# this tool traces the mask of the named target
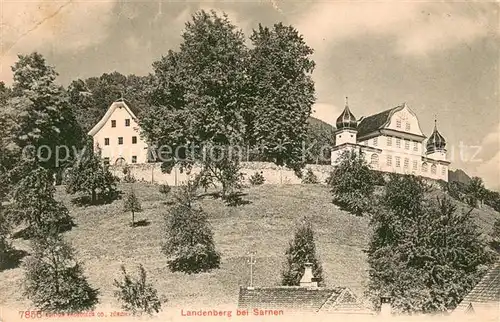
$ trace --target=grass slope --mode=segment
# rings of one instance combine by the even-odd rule
[[[85,273],[93,286],[100,289],[101,308],[120,310],[113,297],[113,279],[120,276],[119,267],[124,263],[130,272],[137,264],[142,263],[147,271],[150,279],[161,295],[168,299],[165,308],[181,306],[185,308],[223,306],[236,304],[240,285],[247,286],[249,281],[249,270],[246,254],[252,250],[257,251],[257,263],[254,269],[254,286],[278,285],[286,247],[293,236],[296,224],[303,215],[311,216],[316,233],[317,250],[322,261],[327,286],[347,286],[361,296],[368,276],[365,250],[368,244],[370,233],[368,218],[356,217],[338,209],[333,205],[327,188],[319,185],[267,185],[249,188],[245,197],[251,203],[235,208],[224,206],[220,200],[204,199],[199,203],[209,214],[214,233],[216,247],[222,254],[222,265],[220,269],[207,273],[192,275],[169,272],[165,257],[160,251],[162,236],[163,215],[169,207],[155,185],[136,183],[134,187],[143,207],[144,212],[136,214],[136,220],[147,219],[151,224],[147,226],[132,228],[128,226],[131,215],[122,211],[122,204],[119,200],[104,206],[77,207],[71,204],[71,197],[64,193],[62,187],[58,187],[58,198],[68,206],[77,226],[65,234],[77,251],[79,260],[84,261]],[[21,285],[23,276],[22,267],[0,272],[0,305],[14,309],[27,310],[31,305],[22,295]],[[490,229],[496,214],[493,210],[476,210],[479,225],[485,229]],[[29,244],[22,240],[15,240],[15,247],[29,251]],[[124,192],[130,189],[130,184],[124,184],[120,187]]]

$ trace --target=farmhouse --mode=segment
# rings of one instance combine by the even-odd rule
[[[332,149],[331,158],[332,164],[335,164],[340,154],[347,150],[355,150],[363,153],[373,169],[385,172],[390,172],[404,174],[413,174],[434,179],[448,181],[448,168],[450,163],[447,159],[445,146],[446,142],[444,138],[438,131],[436,121],[432,135],[426,141],[426,136],[422,133],[417,116],[406,103],[373,115],[357,119],[350,110],[346,99],[345,108],[336,121],[335,145]]]
[[[103,117],[88,133],[93,139],[94,148],[101,151],[101,155],[104,161],[110,164],[114,164],[121,165],[125,164],[144,163],[148,162],[148,144],[140,137],[140,130],[136,114],[130,106],[126,104],[124,100],[123,99],[113,102]]]

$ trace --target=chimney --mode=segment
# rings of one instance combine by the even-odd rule
[[[391,315],[392,313],[391,302],[391,298],[387,296],[383,296],[380,298],[381,302],[381,306],[380,315],[383,316],[387,317]]]
[[[304,264],[305,268],[304,273],[300,281],[300,286],[305,287],[317,287],[317,282],[315,278],[314,277],[312,270],[312,263],[306,263]]]

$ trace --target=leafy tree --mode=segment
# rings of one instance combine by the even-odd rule
[[[298,286],[305,270],[305,263],[312,263],[313,274],[319,286],[324,286],[323,273],[321,264],[316,253],[316,248],[314,238],[314,233],[310,219],[304,218],[301,224],[296,231],[294,238],[290,243],[288,248],[286,251],[286,262],[285,267],[282,273],[282,285],[287,286]]]
[[[124,266],[122,264],[121,269],[124,278],[120,281],[114,279],[114,286],[118,288],[114,293],[115,297],[122,303],[122,309],[133,313],[133,315],[145,313],[151,315],[155,312],[158,313],[161,309],[161,303],[157,295],[157,291],[152,284],[147,283],[147,275],[143,266],[139,264],[139,277],[135,279],[128,274]]]
[[[304,151],[306,153],[305,158],[306,162],[310,164],[331,164],[331,149],[335,144],[335,128],[329,124],[315,118],[309,117],[308,121],[307,136],[305,140]]]
[[[470,181],[465,188],[466,200],[467,204],[472,207],[477,207],[478,203],[482,203],[484,200],[487,194],[487,190],[485,189],[484,184],[482,179],[478,177],[473,177]]]
[[[141,212],[142,208],[139,200],[136,195],[134,190],[132,189],[127,195],[124,201],[124,210],[127,212],[131,212],[132,216],[132,222],[131,224],[133,228],[135,225],[134,216],[135,212]]]
[[[363,212],[370,211],[375,184],[375,179],[371,170],[362,152],[350,151],[345,151],[339,157],[332,173],[327,181],[331,189],[333,196],[333,202],[357,215],[361,215]]]
[[[118,178],[111,173],[108,165],[105,164],[101,158],[100,152],[94,152],[89,144],[88,145],[79,159],[75,161],[73,165],[69,170],[67,178],[67,184],[66,189],[68,193],[72,194],[80,192],[90,195],[91,203],[95,203],[99,200],[105,201],[114,198],[117,193],[116,185],[118,180]]]
[[[72,227],[73,221],[69,214],[68,209],[60,202],[54,199],[55,188],[49,170],[39,167],[20,180],[12,194],[14,203],[9,210],[14,214],[14,222],[19,223],[23,222],[29,225],[28,230],[28,235],[33,236],[44,236],[48,234],[54,234],[62,232]]]
[[[220,267],[220,255],[215,249],[212,231],[206,214],[201,208],[194,205],[196,199],[197,179],[193,181],[189,181],[181,190],[177,197],[177,203],[169,212],[165,217],[165,241],[162,246],[162,251],[168,258],[168,266],[171,271],[181,271],[189,274],[207,271]]]
[[[422,180],[414,176],[393,176],[389,182],[379,210],[372,218],[374,233],[371,240],[368,255],[370,268],[369,295],[377,306],[381,294],[390,294],[394,311],[409,313],[429,313],[444,312],[454,308],[479,280],[493,260],[493,255],[488,250],[471,216],[471,211],[464,213],[458,212],[452,202],[446,197],[434,200],[427,197],[428,188]]]
[[[317,177],[311,169],[307,169],[305,176],[302,179],[302,183],[305,184],[315,184],[319,183],[319,181]]]
[[[58,235],[54,235],[34,240],[32,246],[32,254],[25,263],[25,276],[24,295],[30,299],[36,307],[45,312],[64,313],[69,312],[74,313],[93,309],[98,302],[98,290],[91,287],[84,276],[82,264],[75,259],[73,248],[68,244]]]
[[[34,146],[38,153],[33,153],[33,158],[43,167],[54,170],[60,166],[56,157],[57,153],[56,146],[66,146],[69,150],[59,149],[59,155],[60,159],[71,159],[71,154],[73,147],[80,149],[83,137],[81,129],[76,121],[69,104],[68,98],[63,88],[55,83],[57,74],[52,66],[47,65],[43,56],[36,52],[28,55],[18,55],[19,59],[12,68],[14,79],[11,96],[7,104],[7,117],[15,121],[15,126],[10,129],[11,143],[22,149],[29,146]]]
[[[85,132],[88,132],[104,115],[112,103],[122,97],[133,110],[137,117],[139,116],[148,103],[148,98],[151,80],[150,76],[123,75],[115,71],[111,73],[105,73],[98,77],[92,77],[84,80],[80,79],[75,80],[68,86],[68,91],[70,103],[75,113],[76,119]]]
[[[248,79],[246,88],[252,98],[251,103],[245,111],[245,116],[247,127],[246,135],[249,145],[261,147],[262,154],[269,160],[279,165],[285,165],[294,170],[299,174],[306,160],[303,151],[303,143],[307,141],[308,127],[308,119],[311,113],[311,108],[315,100],[314,83],[311,77],[315,64],[311,57],[313,51],[305,42],[303,38],[295,28],[278,23],[271,28],[260,25],[250,37],[253,47],[249,52]]]
[[[232,190],[238,186],[239,177],[237,158],[228,154],[229,146],[243,145],[245,126],[242,113],[248,101],[245,90],[245,60],[247,50],[243,33],[231,23],[226,15],[219,16],[214,12],[199,11],[193,15],[192,20],[188,22],[182,35],[182,43],[178,52],[171,51],[159,61],[153,63],[155,84],[151,97],[153,106],[146,111],[141,119],[141,126],[147,139],[158,146],[169,146],[172,153],[167,157],[172,160],[164,170],[169,171],[176,163],[188,168],[196,162],[201,163],[207,185],[217,181],[222,184],[222,196],[230,195]]]

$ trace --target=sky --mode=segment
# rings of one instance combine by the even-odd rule
[[[303,36],[307,44],[314,49],[316,100],[313,116],[332,124],[343,109],[345,97],[349,96],[349,107],[356,117],[373,114],[406,102],[418,117],[424,134],[431,135],[436,117],[439,130],[446,139],[452,169],[462,168],[471,176],[481,176],[489,188],[500,189],[500,142],[499,69],[500,38],[499,23],[499,4],[494,2],[362,1],[234,0],[230,1],[102,0],[29,0],[0,0],[1,34],[0,79],[9,84],[13,81],[10,66],[17,60],[17,55],[37,51],[42,53],[59,74],[58,81],[65,86],[74,79],[91,77],[114,71],[129,74],[145,75],[152,71],[151,64],[170,49],[177,50],[184,25],[197,10],[204,9],[227,13],[231,21],[248,36],[259,23],[269,26],[278,22],[294,26]]]

